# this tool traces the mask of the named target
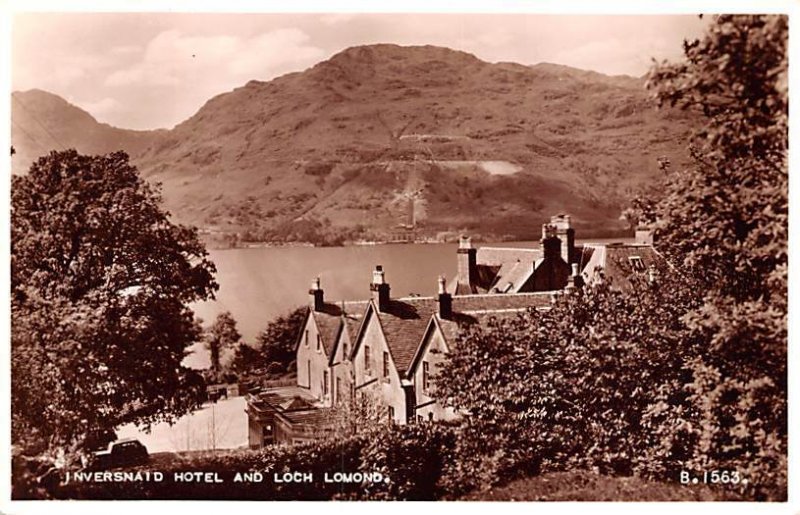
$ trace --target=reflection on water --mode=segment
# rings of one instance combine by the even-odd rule
[[[217,281],[220,285],[216,300],[192,305],[195,312],[207,325],[222,311],[231,311],[245,342],[253,343],[257,334],[274,318],[308,302],[308,291],[314,277],[320,277],[326,300],[331,301],[364,299],[370,297],[369,285],[375,265],[383,265],[393,296],[407,296],[411,294],[432,295],[436,293],[438,276],[444,274],[449,279],[456,273],[456,244],[386,245],[317,248],[313,247],[289,247],[211,250],[210,255],[217,267]],[[196,346],[184,362],[189,366],[199,368],[208,366],[208,352]],[[504,242],[493,246],[538,247],[538,242]]]

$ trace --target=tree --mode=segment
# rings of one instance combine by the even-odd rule
[[[254,370],[261,369],[265,366],[261,353],[255,348],[247,343],[241,342],[235,348],[233,358],[230,363],[229,367],[230,371],[240,376],[249,374]]]
[[[685,62],[659,64],[650,72],[649,83],[659,101],[702,112],[705,124],[695,135],[690,151],[695,166],[669,175],[660,197],[656,197],[650,215],[658,232],[659,246],[677,263],[703,281],[703,304],[685,317],[690,330],[708,340],[709,353],[692,363],[695,381],[691,384],[697,400],[729,398],[728,408],[709,409],[698,425],[706,446],[727,445],[733,452],[760,452],[761,473],[786,474],[787,392],[788,254],[788,21],[786,16],[715,16],[704,39],[685,43]],[[698,461],[697,468],[707,465]]]
[[[210,351],[211,371],[215,376],[220,372],[221,368],[220,358],[223,351],[237,344],[241,338],[241,336],[236,327],[236,322],[229,311],[217,315],[215,321],[208,330],[205,339],[206,348]]]
[[[187,348],[201,337],[188,304],[213,297],[215,268],[193,228],[172,224],[163,208],[157,188],[144,181],[123,151],[101,156],[85,156],[70,150],[50,153],[33,164],[27,175],[12,177],[11,208],[12,409],[12,441],[31,450],[73,451],[85,445],[107,442],[118,425],[133,422],[146,427],[158,421],[171,421],[197,407],[205,389],[201,375],[181,365]]]
[[[454,346],[457,350],[446,363],[438,396],[465,413],[458,445],[478,480],[481,474],[530,472],[549,467],[596,467],[605,472],[649,475],[655,479],[676,478],[682,470],[698,476],[709,470],[734,471],[745,481],[729,487],[755,499],[785,500],[787,492],[787,235],[788,207],[786,50],[787,20],[781,16],[717,16],[702,41],[685,43],[686,62],[656,65],[648,82],[660,100],[700,111],[706,120],[689,149],[695,166],[675,172],[665,163],[665,182],[634,205],[633,221],[655,227],[657,248],[667,255],[673,266],[660,272],[658,285],[619,292],[603,285],[563,299],[550,310],[467,329]]]
[[[437,396],[465,414],[458,452],[466,458],[463,467],[474,467],[475,486],[519,473],[534,473],[544,469],[599,468],[603,473],[626,474],[654,471],[674,473],[680,458],[669,454],[653,460],[652,428],[646,425],[648,409],[660,402],[663,391],[670,392],[669,402],[685,406],[688,395],[680,391],[687,374],[682,364],[698,354],[698,339],[689,339],[679,318],[698,302],[689,283],[669,282],[657,288],[646,286],[634,291],[616,289],[605,283],[559,300],[550,310],[494,319],[481,326],[462,328],[452,354],[434,380]]]
[[[257,342],[265,363],[276,362],[281,363],[285,367],[294,360],[296,351],[295,346],[300,331],[308,312],[308,307],[298,307],[286,315],[280,316],[271,322],[257,337]]]

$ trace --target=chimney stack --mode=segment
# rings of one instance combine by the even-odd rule
[[[373,273],[372,283],[370,285],[370,289],[372,293],[372,298],[380,312],[384,312],[388,307],[390,299],[390,289],[389,284],[386,283],[383,269],[381,265],[377,265]]]
[[[555,229],[555,234],[560,240],[562,245],[560,249],[560,253],[563,260],[569,264],[575,255],[575,232],[571,225],[571,220],[569,215],[563,214],[559,214],[551,217],[550,223]]]
[[[310,300],[310,304],[311,308],[315,311],[322,311],[324,304],[324,293],[320,285],[320,278],[318,277],[313,280],[310,291],[309,289]]]
[[[446,279],[442,274],[438,279],[438,293],[439,315],[441,319],[452,319],[452,295],[446,291]]]
[[[459,247],[457,251],[457,282],[469,286],[470,290],[477,284],[477,262],[476,257],[477,253],[477,249],[472,246],[471,238],[462,235],[459,240]]]
[[[573,291],[580,288],[584,285],[584,281],[582,276],[579,271],[579,265],[576,263],[572,263],[572,272],[568,280],[566,288],[567,291]]]
[[[542,229],[542,233],[541,246],[543,250],[544,259],[549,260],[556,259],[561,257],[561,241],[557,235],[557,228],[550,224],[543,224]]]

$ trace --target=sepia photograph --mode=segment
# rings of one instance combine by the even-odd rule
[[[10,242],[8,389],[10,496],[2,505],[30,506],[35,499],[57,509],[63,500],[376,501],[788,502],[788,421],[789,13],[721,13],[368,12],[72,12],[11,11],[8,170]]]

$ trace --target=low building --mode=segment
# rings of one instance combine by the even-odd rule
[[[434,382],[447,355],[458,350],[455,344],[459,328],[471,324],[483,324],[491,318],[513,317],[527,310],[548,310],[557,295],[586,284],[608,281],[623,288],[636,286],[638,277],[651,283],[665,260],[654,250],[649,232],[637,232],[636,243],[588,244],[577,246],[568,215],[557,215],[543,225],[540,248],[474,248],[469,238],[462,237],[457,252],[458,270],[449,292],[445,279],[440,276],[437,296],[392,298],[385,271],[379,264],[372,273],[367,301],[327,303],[318,278],[313,281],[309,294],[309,310],[297,340],[297,386],[270,389],[249,399],[250,445],[254,447],[276,443],[295,443],[323,437],[332,431],[335,406],[354,399],[360,393],[373,400],[389,421],[399,424],[455,418],[459,415],[434,396]]]
[[[332,429],[332,422],[329,409],[324,406],[305,388],[294,386],[273,388],[249,398],[246,410],[248,417],[248,443],[251,450],[274,444],[295,444],[314,440],[328,435]]]
[[[531,248],[473,247],[470,238],[462,236],[459,242],[457,275],[450,288],[456,295],[487,293],[518,293],[559,290],[565,287],[571,272],[571,264],[579,258],[575,246],[575,233],[568,215],[557,215],[542,226],[542,235],[539,248]]]

